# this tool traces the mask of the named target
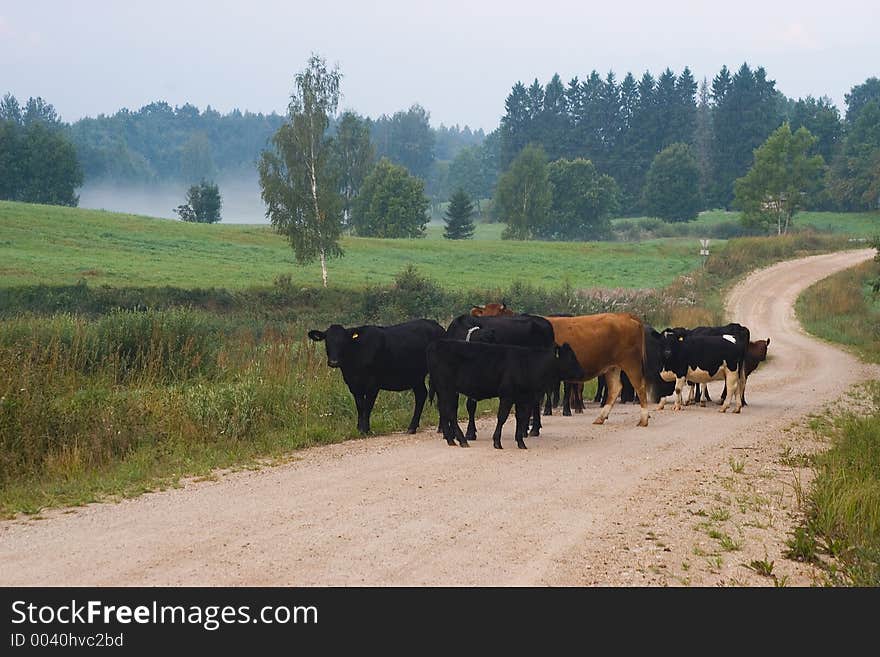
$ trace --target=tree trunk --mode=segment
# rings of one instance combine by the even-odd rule
[[[322,274],[323,287],[327,288],[328,284],[328,280],[326,262],[325,249],[322,247],[320,250],[320,260],[321,264]]]

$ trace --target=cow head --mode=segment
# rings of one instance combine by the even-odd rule
[[[359,350],[361,336],[358,329],[349,329],[337,324],[333,324],[324,332],[316,330],[309,330],[308,337],[314,341],[324,341],[327,358],[328,367],[341,367],[343,363],[351,359],[351,356]]]
[[[685,341],[687,336],[687,330],[677,326],[677,328],[667,328],[659,335],[661,342],[660,356],[662,364],[665,366],[673,359],[674,355],[678,349],[679,345]]]
[[[581,366],[574,351],[567,342],[562,345],[555,348],[558,368],[559,379],[565,381],[581,381],[586,377],[586,373]]]
[[[471,310],[471,316],[478,317],[505,316],[513,316],[515,313],[506,307],[506,301],[502,300],[502,303],[488,303],[484,305],[474,305]]]
[[[768,348],[770,343],[770,338],[767,339],[749,342],[749,351],[757,360],[759,362],[766,360]]]

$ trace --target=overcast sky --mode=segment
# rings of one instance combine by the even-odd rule
[[[657,74],[669,65],[676,73],[688,64],[698,80],[715,75],[723,63],[735,70],[743,61],[764,66],[781,91],[792,97],[829,95],[842,111],[844,93],[868,77],[880,75],[880,1],[757,1],[713,2],[655,1],[601,2],[550,0],[439,0],[428,3],[411,0],[368,1],[226,0],[125,0],[0,0],[0,94],[10,91],[22,101],[37,94],[53,104],[64,121],[141,106],[158,98],[177,106],[187,102],[225,112],[234,109],[285,112],[294,74],[303,67],[312,50],[342,70],[342,106],[373,117],[420,103],[430,112],[433,125],[467,124],[488,131],[497,127],[509,89],[516,81],[547,80],[557,71],[566,82],[575,75],[582,78],[592,70]]]

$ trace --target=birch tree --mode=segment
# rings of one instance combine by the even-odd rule
[[[266,215],[276,231],[287,236],[293,249],[297,262],[304,264],[320,259],[323,286],[327,287],[327,258],[343,255],[339,240],[342,231],[343,207],[336,170],[332,165],[331,143],[327,133],[331,117],[335,114],[338,105],[341,74],[337,67],[328,70],[325,60],[316,54],[312,54],[305,69],[295,76],[295,85],[288,108],[287,120],[271,138],[271,149],[262,152],[258,167],[262,198],[266,206]]]

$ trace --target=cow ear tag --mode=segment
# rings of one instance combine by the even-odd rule
[[[358,339],[359,335],[358,333],[353,333],[352,336],[352,340]]]
[[[680,342],[684,340],[684,338],[683,337],[679,337],[678,340],[679,342],[680,340]]]

